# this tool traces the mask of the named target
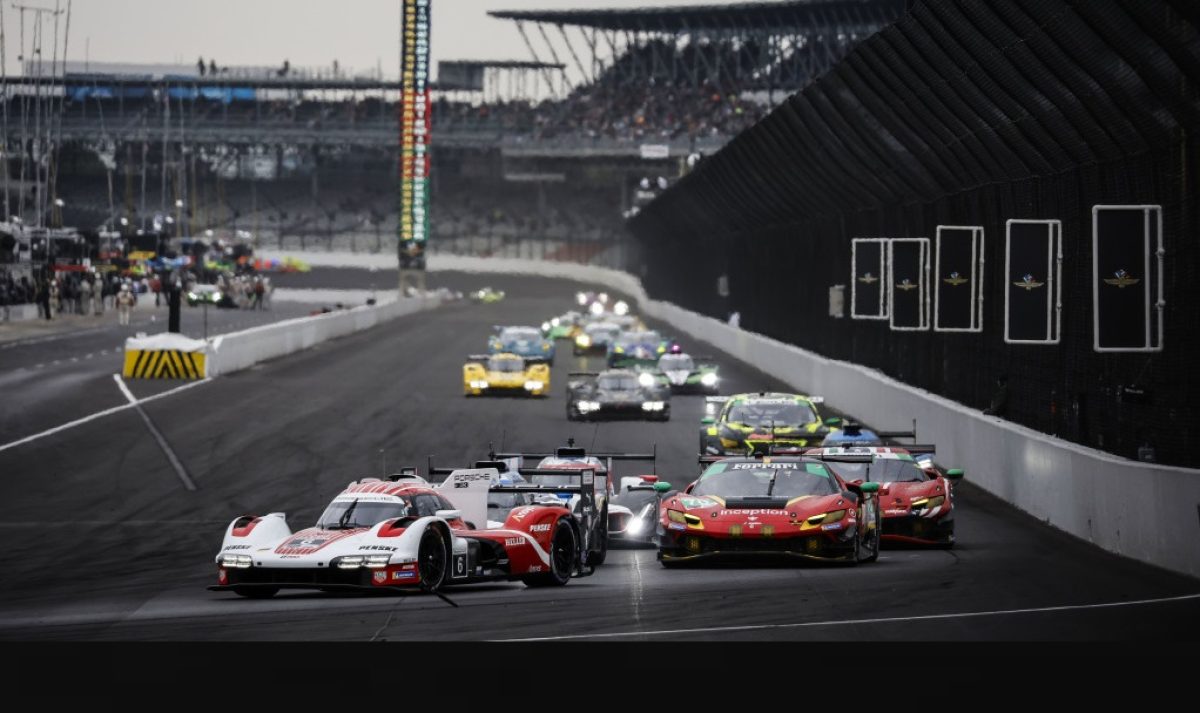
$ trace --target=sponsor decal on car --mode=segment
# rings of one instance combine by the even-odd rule
[[[375,571],[373,574],[373,581],[377,583],[382,583],[386,581],[387,577],[387,573],[383,571]]]
[[[779,516],[786,515],[787,511],[783,509],[723,509],[717,512],[719,516],[737,515],[746,516],[759,515],[768,515]]]
[[[395,551],[399,549],[393,546],[377,545],[363,545],[358,548],[360,550],[391,551]]]
[[[730,466],[730,470],[737,470],[741,469],[750,470],[763,470],[786,469],[797,470],[803,464],[793,462],[771,463],[735,463]]]
[[[552,526],[548,523],[543,524],[536,524],[531,526],[530,529],[531,532],[549,532]]]
[[[249,545],[228,545],[223,548],[225,550],[244,550],[249,549],[252,547]]]
[[[414,571],[395,571],[391,574],[393,579],[403,579],[414,578],[416,574]]]
[[[670,522],[667,526],[669,529],[678,530],[686,530],[686,525],[681,523]]]
[[[512,537],[508,538],[505,538],[505,546],[519,546],[527,543],[524,538],[516,537]]]

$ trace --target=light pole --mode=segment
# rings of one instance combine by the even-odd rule
[[[181,237],[180,233],[182,222],[182,210],[184,206],[184,201],[181,199],[175,199],[176,215],[174,222],[176,226],[176,237]],[[167,222],[171,222],[169,217]]]

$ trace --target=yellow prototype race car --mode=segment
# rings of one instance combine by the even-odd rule
[[[463,368],[464,396],[499,395],[522,395],[543,397],[548,394],[550,386],[550,369],[546,358],[524,357],[509,353],[499,353],[490,355],[471,355]]]

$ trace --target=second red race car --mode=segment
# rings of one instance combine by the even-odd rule
[[[883,543],[952,547],[955,541],[953,484],[964,476],[961,469],[942,469],[932,461],[934,446],[907,446],[859,446],[825,447],[810,449],[805,453],[821,460],[841,478],[852,483],[878,483],[882,516],[882,539]]]
[[[790,456],[702,457],[700,462],[708,464],[701,476],[681,493],[664,498],[660,512],[659,561],[665,566],[702,560],[758,557],[856,563],[876,561],[879,554],[880,515],[877,498],[878,482],[847,483],[817,458]]]

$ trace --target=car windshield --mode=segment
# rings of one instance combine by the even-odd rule
[[[488,370],[499,372],[515,373],[524,371],[524,364],[522,360],[518,359],[509,359],[491,358],[488,363]]]
[[[658,363],[658,368],[663,371],[678,371],[683,370],[690,371],[694,370],[694,362],[690,356],[681,354],[668,354],[661,357]]]
[[[715,463],[706,471],[692,491],[693,495],[714,495],[720,497],[796,497],[804,495],[827,495],[839,492],[839,485],[823,463],[811,462],[791,462],[768,464],[756,463]]]
[[[409,516],[412,511],[412,506],[405,498],[395,502],[364,502],[358,499],[351,500],[336,500],[329,505],[318,520],[317,526],[323,529],[345,529],[371,527],[385,520]]]
[[[768,401],[744,401],[736,402],[730,407],[725,420],[734,423],[745,423],[768,428],[772,426],[796,426],[816,421],[816,416],[812,408],[806,403],[780,399]]]
[[[883,483],[894,482],[923,482],[930,478],[912,461],[889,458],[877,458],[872,462],[846,462],[828,461],[827,465],[845,481],[871,481]]]
[[[501,340],[506,342],[522,340],[529,341],[541,341],[541,332],[532,328],[518,327],[520,328],[508,328],[502,331],[500,336]]]
[[[639,386],[637,377],[630,375],[609,375],[598,378],[598,387],[605,390],[620,391],[626,391],[637,390]]]

